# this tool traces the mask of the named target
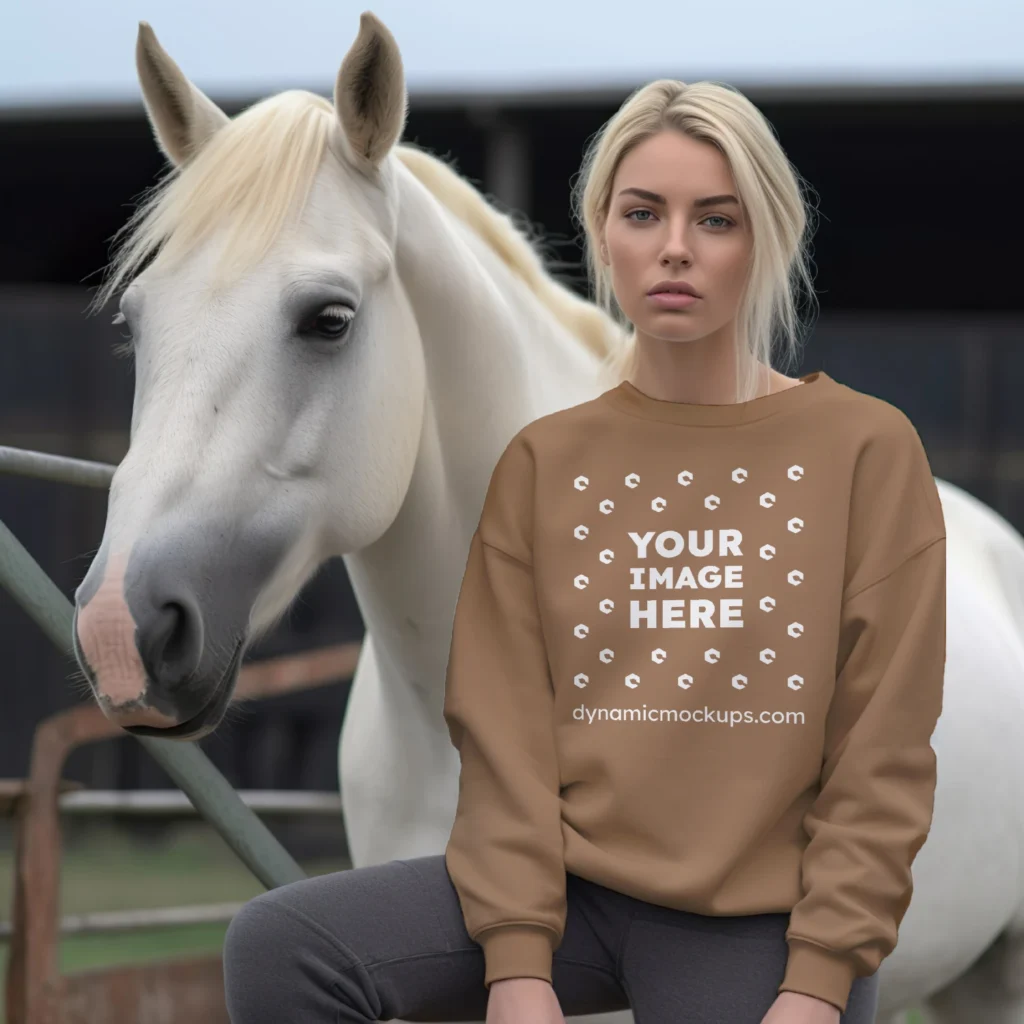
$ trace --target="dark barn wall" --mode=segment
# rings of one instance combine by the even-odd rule
[[[813,185],[822,214],[814,251],[822,315],[799,370],[821,367],[850,385],[903,407],[922,433],[936,472],[966,487],[1024,527],[1024,414],[1017,396],[1024,366],[1024,298],[1018,242],[1024,235],[1024,208],[1016,187],[1024,177],[1024,101],[760,103],[800,173]],[[0,443],[115,462],[125,450],[132,386],[130,364],[110,355],[118,336],[108,312],[86,320],[83,312],[107,255],[107,242],[129,214],[131,201],[161,174],[162,163],[141,113],[117,118],[0,120],[0,184],[5,228],[0,235]],[[236,786],[335,788],[337,738],[347,694],[347,680],[332,687],[248,707],[203,745]],[[529,217],[543,229],[562,278],[583,290],[575,227],[569,218],[569,192],[586,142],[614,110],[615,103],[507,107],[501,117],[517,130],[529,179],[521,183]],[[55,653],[25,614],[0,592],[0,778],[24,773],[32,730],[38,720],[78,699],[71,661]],[[0,515],[70,597],[103,533],[105,495],[50,483],[0,477]],[[313,582],[281,628],[253,654],[279,653],[361,636],[362,626],[342,565],[333,561]],[[462,110],[418,109],[414,99],[406,137],[453,159],[462,172],[488,192],[497,171],[488,119]],[[166,785],[163,775],[134,742],[118,740],[75,756],[68,774],[97,786]]]

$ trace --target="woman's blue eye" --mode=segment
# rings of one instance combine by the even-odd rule
[[[639,209],[630,211],[625,215],[629,219],[633,219],[637,222],[647,222],[654,217],[651,210]],[[731,226],[731,221],[727,218],[721,215],[711,215],[705,219],[704,223],[715,220],[721,222],[720,225],[712,225],[716,227],[726,227]],[[648,217],[640,217],[634,216],[642,214],[651,215]]]

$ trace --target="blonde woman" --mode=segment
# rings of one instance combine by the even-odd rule
[[[798,301],[807,288],[808,212],[795,175],[764,117],[738,92],[718,84],[657,81],[634,93],[591,145],[579,184],[578,203],[597,295],[634,327],[616,385],[593,400],[538,419],[514,436],[495,468],[469,555],[454,622],[444,713],[462,762],[457,816],[445,853],[317,878],[262,895],[234,919],[225,946],[226,991],[233,1023],[485,1019],[491,1024],[561,1024],[563,1016],[630,1008],[638,1024],[867,1024],[875,1018],[878,966],[893,949],[912,890],[911,865],[930,828],[935,777],[931,736],[940,710],[945,656],[945,530],[938,495],[919,436],[901,411],[817,372],[796,379],[772,368],[773,359],[792,361],[799,339]]]

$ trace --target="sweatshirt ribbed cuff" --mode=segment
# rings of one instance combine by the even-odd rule
[[[508,978],[533,977],[552,982],[552,963],[555,935],[549,929],[540,926],[513,924],[490,928],[477,939],[483,949],[485,960],[485,986],[489,987],[492,982]]]
[[[790,939],[787,966],[779,991],[791,991],[808,995],[824,1000],[838,1007],[841,1012],[845,1011],[851,985],[856,975],[855,965],[850,958],[798,939]]]

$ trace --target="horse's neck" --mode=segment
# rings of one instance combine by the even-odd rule
[[[400,175],[402,189],[397,268],[420,329],[426,366],[427,392],[419,451],[408,493],[396,520],[380,540],[345,559],[368,633],[372,636],[382,677],[414,684],[431,703],[440,701],[454,608],[465,567],[466,556],[494,464],[513,435],[537,416],[586,400],[603,390],[596,357],[566,331],[530,290],[474,233],[456,221],[408,173]]]

